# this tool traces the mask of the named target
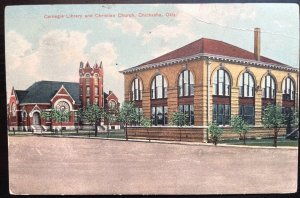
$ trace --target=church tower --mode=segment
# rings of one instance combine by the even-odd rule
[[[79,80],[80,88],[80,98],[83,109],[84,108],[89,105],[94,104],[98,105],[98,106],[103,108],[104,106],[104,101],[103,80],[103,69],[102,62],[98,65],[96,62],[93,67],[90,66],[88,62],[84,65],[84,63],[80,62],[79,74],[80,78]]]

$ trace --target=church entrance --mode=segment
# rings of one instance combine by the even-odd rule
[[[41,118],[39,113],[38,112],[34,112],[33,115],[33,125],[41,125]]]

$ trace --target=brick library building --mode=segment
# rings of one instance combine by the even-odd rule
[[[69,120],[63,122],[62,125],[63,129],[68,129],[72,130],[82,123],[78,123],[77,114],[78,108],[84,108],[91,104],[94,104],[107,110],[114,108],[119,108],[119,104],[117,96],[110,90],[109,93],[105,93],[103,88],[103,79],[104,71],[103,73],[102,61],[100,64],[96,64],[91,67],[88,62],[84,65],[81,61],[79,68],[79,82],[43,81],[36,82],[27,89],[25,90],[16,90],[13,86],[11,93],[8,106],[8,129],[13,130],[34,131],[49,130],[51,125],[54,129],[60,127],[60,123],[58,123],[49,119],[45,119],[41,118],[41,111],[49,111],[53,108],[60,109],[65,109],[71,113]],[[119,124],[116,123],[108,127],[115,128],[120,128]]]
[[[255,28],[254,33],[254,52],[251,52],[225,42],[206,38],[202,38],[159,57],[139,65],[122,71],[125,80],[124,91],[126,101],[134,101],[136,107],[147,117],[152,119],[153,125],[160,126],[165,126],[169,124],[170,118],[174,112],[181,111],[188,115],[190,126],[207,126],[212,121],[216,121],[219,125],[226,126],[230,125],[230,119],[232,115],[241,115],[253,128],[262,126],[261,121],[262,113],[264,108],[268,103],[281,105],[287,112],[298,107],[298,69],[268,58],[261,55],[261,37],[259,28]]]

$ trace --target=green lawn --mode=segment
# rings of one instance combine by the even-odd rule
[[[246,140],[246,145],[253,146],[273,146],[273,139],[248,139],[250,140]],[[292,140],[286,139],[283,137],[279,137],[277,141],[277,146],[290,146],[297,147],[298,145],[298,140]],[[222,144],[241,145],[243,145],[243,140],[223,140],[218,143]]]

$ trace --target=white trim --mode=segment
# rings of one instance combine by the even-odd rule
[[[29,117],[33,117],[33,115],[35,112],[39,112],[37,113],[41,114],[41,110],[37,104],[33,107],[33,108],[29,114]]]
[[[143,70],[156,68],[178,63],[182,63],[188,61],[197,60],[203,58],[207,58],[219,61],[224,61],[242,64],[252,65],[253,66],[270,68],[275,69],[280,69],[290,71],[298,71],[298,68],[296,68],[286,65],[280,64],[276,64],[253,60],[240,58],[236,57],[232,57],[219,55],[203,53],[199,53],[194,55],[180,58],[172,59],[164,61],[151,64],[142,65],[134,67],[121,71],[119,72],[124,74],[128,73]]]
[[[52,103],[21,103],[20,106],[31,105],[38,105],[36,104],[43,105],[49,105]]]
[[[64,86],[63,87],[63,83],[60,89],[59,89],[50,101],[52,102],[55,97],[60,95],[63,96],[61,95],[66,96],[70,96],[70,97],[72,100],[72,104],[75,104],[75,101]],[[63,88],[67,93],[68,94],[59,94],[59,93]]]

